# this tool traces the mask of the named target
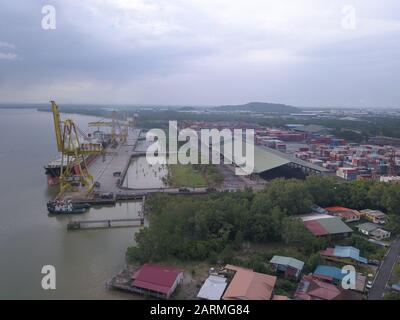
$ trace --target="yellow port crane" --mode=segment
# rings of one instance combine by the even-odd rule
[[[93,178],[90,174],[87,167],[85,156],[92,155],[99,155],[104,152],[102,143],[84,142],[80,142],[78,132],[80,132],[72,119],[61,120],[57,104],[53,101],[51,101],[51,105],[53,116],[57,148],[61,155],[60,186],[59,196],[63,194],[66,190],[76,190],[72,187],[77,184],[86,187],[89,193],[93,190]]]
[[[117,120],[117,112],[113,110],[112,115],[112,121],[101,121],[89,122],[89,127],[111,127],[111,142],[113,143],[117,142],[117,138],[119,138],[119,142],[123,144],[126,140],[128,135],[128,129],[126,125],[122,124],[118,121]],[[117,130],[118,128],[118,132],[117,134]]]

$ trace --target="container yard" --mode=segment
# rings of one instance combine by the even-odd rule
[[[266,149],[273,149],[287,155],[293,156],[315,166],[326,169],[331,174],[345,180],[368,179],[379,180],[383,182],[399,182],[400,162],[400,149],[396,139],[391,139],[387,137],[374,137],[364,144],[352,143],[336,137],[330,133],[331,129],[317,125],[306,125],[288,124],[281,128],[271,128],[239,122],[235,123],[228,122],[186,121],[181,127],[197,130],[204,128],[211,129],[228,128],[232,129],[241,128],[255,129],[255,144]]]

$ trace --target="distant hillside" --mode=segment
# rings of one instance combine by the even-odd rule
[[[283,104],[270,103],[258,102],[251,102],[246,104],[240,105],[229,105],[216,107],[217,110],[224,111],[247,111],[256,112],[277,113],[296,113],[302,111],[299,108]]]

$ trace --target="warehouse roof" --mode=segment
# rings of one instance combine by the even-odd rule
[[[220,300],[220,299],[224,292],[227,285],[227,281],[226,278],[214,275],[210,275],[206,280],[202,287],[201,288],[197,296],[198,298],[210,300]]]
[[[290,155],[271,148],[254,145],[254,173],[260,173],[285,165],[291,163],[314,170],[320,172],[331,172],[327,169],[319,166]],[[232,147],[232,142],[224,143],[222,150],[227,146],[230,150]],[[242,151],[250,149],[244,146]]]
[[[270,261],[270,263],[275,264],[283,265],[292,267],[298,270],[302,270],[303,266],[304,266],[304,262],[297,259],[291,257],[277,256],[273,256],[273,257]]]
[[[296,131],[311,133],[318,133],[324,131],[329,131],[330,129],[326,127],[318,125],[312,124],[308,125],[298,126],[293,129]]]

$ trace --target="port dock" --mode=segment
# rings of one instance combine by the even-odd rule
[[[136,218],[132,219],[112,219],[102,220],[80,221],[73,221],[67,224],[67,230],[77,230],[100,229],[114,228],[137,227],[142,227],[144,224],[144,218]]]
[[[87,203],[93,206],[114,205],[118,202],[141,199],[145,196],[154,193],[165,193],[179,195],[205,194],[209,192],[206,187],[190,188],[186,188],[184,192],[176,187],[147,188],[135,189],[122,186],[132,159],[133,158],[147,155],[142,151],[135,151],[139,140],[144,140],[141,136],[142,129],[134,129],[129,131],[126,141],[120,144],[115,148],[111,146],[108,147],[104,156],[98,156],[89,166],[89,170],[93,176],[97,185],[91,193],[87,194],[86,190],[66,191],[61,199],[70,200],[76,203]]]

